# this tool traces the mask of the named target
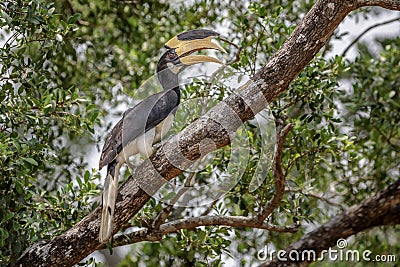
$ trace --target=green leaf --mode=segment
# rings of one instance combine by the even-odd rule
[[[99,114],[99,111],[97,110],[95,110],[92,114],[90,118],[90,121],[93,122],[96,120]]]
[[[11,24],[12,20],[12,19],[1,7],[0,12],[0,17],[5,19],[6,23],[7,24]]]
[[[77,13],[75,14],[68,19],[68,24],[74,24],[81,18],[81,14],[79,13]]]
[[[78,176],[76,176],[76,180],[80,188],[82,187],[82,181],[80,177]]]
[[[24,191],[22,185],[21,186],[20,182],[16,181],[15,184],[15,188],[18,194],[21,195],[25,192]]]
[[[15,214],[11,212],[9,213],[7,213],[4,217],[3,219],[2,217],[2,221],[5,222],[10,219],[14,217]]]
[[[38,166],[38,162],[32,158],[24,158],[22,159],[32,165]]]
[[[89,171],[87,170],[85,170],[84,177],[85,184],[86,183],[88,183],[90,179],[90,175],[91,176]]]

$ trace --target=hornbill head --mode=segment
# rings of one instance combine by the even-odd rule
[[[200,63],[208,62],[212,62],[220,64],[224,64],[216,58],[204,55],[193,55],[194,52],[206,49],[212,49],[226,52],[219,44],[212,42],[212,39],[220,35],[218,33],[210,30],[202,29],[196,29],[179,34],[171,39],[165,44],[166,52],[161,57],[157,66],[157,73],[161,84],[163,85],[164,89],[171,89],[176,86],[178,73],[188,66]]]

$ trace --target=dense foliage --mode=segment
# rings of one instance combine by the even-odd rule
[[[209,28],[218,30],[228,39],[242,48],[239,59],[230,66],[237,76],[251,76],[280,46],[312,4],[308,1],[253,1],[249,4],[241,1],[197,1],[183,2],[163,1],[143,2],[139,1],[12,0],[0,3],[0,87],[0,265],[13,263],[28,246],[39,240],[53,238],[68,229],[97,206],[103,179],[90,162],[97,162],[96,153],[104,140],[115,116],[119,116],[124,107],[140,94],[135,89],[153,74],[163,43],[177,33],[194,28]],[[161,242],[134,244],[120,260],[120,266],[151,266],[168,265],[219,266],[228,261],[248,265],[259,262],[256,254],[267,245],[271,249],[283,249],[312,227],[327,221],[338,212],[379,191],[399,177],[400,115],[400,38],[379,40],[381,52],[373,54],[366,45],[359,45],[359,56],[352,61],[339,56],[327,57],[324,50],[303,71],[290,86],[289,90],[270,106],[271,117],[278,130],[285,124],[292,122],[295,126],[286,139],[283,153],[283,166],[287,190],[282,201],[268,221],[278,225],[303,225],[296,234],[269,232],[260,230],[210,226],[166,236]],[[211,214],[251,215],[271,200],[274,192],[274,177],[269,169],[263,173],[265,181],[253,191],[249,188],[261,158],[262,132],[250,121],[244,128],[251,148],[250,159],[238,183],[227,195],[199,210]],[[351,245],[356,249],[368,248],[377,254],[399,254],[399,230],[391,227],[377,229],[356,236]],[[229,161],[229,147],[216,152],[213,159],[196,177],[198,185],[209,183],[216,173],[223,173]],[[201,86],[193,84],[185,87],[184,98],[208,97],[218,102],[233,90],[217,87],[212,95]],[[143,220],[158,215],[165,203],[153,198],[132,221],[132,225],[141,225]],[[170,215],[175,219],[198,215],[199,207],[179,208]],[[229,54],[220,59],[226,62],[233,58],[237,50],[225,42]],[[341,34],[335,33],[331,40],[341,39]],[[82,264],[98,265],[95,259]],[[175,180],[184,182],[185,174]],[[164,200],[175,196],[166,193]]]

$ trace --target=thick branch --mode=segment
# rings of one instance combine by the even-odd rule
[[[371,6],[377,6],[388,9],[393,10],[400,10],[400,1],[398,0],[358,0],[354,1],[358,7]]]
[[[232,95],[224,101],[217,105],[206,114],[194,122],[173,138],[147,160],[137,168],[135,175],[127,180],[120,188],[116,205],[114,234],[129,221],[145,204],[153,193],[165,183],[190,166],[194,161],[202,156],[199,145],[202,140],[209,139],[213,141],[217,149],[229,144],[236,131],[241,125],[243,121],[247,121],[260,111],[287,89],[290,83],[313,58],[346,15],[353,10],[364,5],[377,5],[387,8],[400,10],[400,1],[380,0],[373,1],[349,0],[319,0],[304,18],[282,46],[268,61],[266,65],[253,76],[253,85]],[[16,266],[72,266],[80,261],[92,252],[102,246],[98,240],[101,209],[98,208],[73,227],[60,236],[56,237],[45,244],[34,246],[25,253],[17,262]],[[202,149],[206,153],[211,152],[214,148],[210,146]]]
[[[296,251],[300,254],[304,251],[313,251],[318,256],[322,251],[334,246],[339,238],[346,238],[357,233],[377,226],[386,225],[400,224],[400,178],[384,190],[380,191],[378,194],[363,201],[361,204],[350,207],[347,211],[335,217],[327,223],[319,227],[313,231],[303,236],[302,238],[285,249],[287,254],[291,251]],[[310,262],[304,261],[291,262],[289,258],[288,261],[279,261],[275,259],[262,265],[263,266],[306,266]]]

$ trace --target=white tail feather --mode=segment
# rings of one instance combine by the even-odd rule
[[[100,242],[104,243],[108,241],[112,235],[113,230],[113,226],[115,206],[118,190],[118,185],[119,167],[120,167],[117,163],[115,167],[115,172],[113,173],[114,168],[110,168],[108,171],[107,176],[105,180],[104,189],[102,196],[102,214],[100,226],[99,237]]]

